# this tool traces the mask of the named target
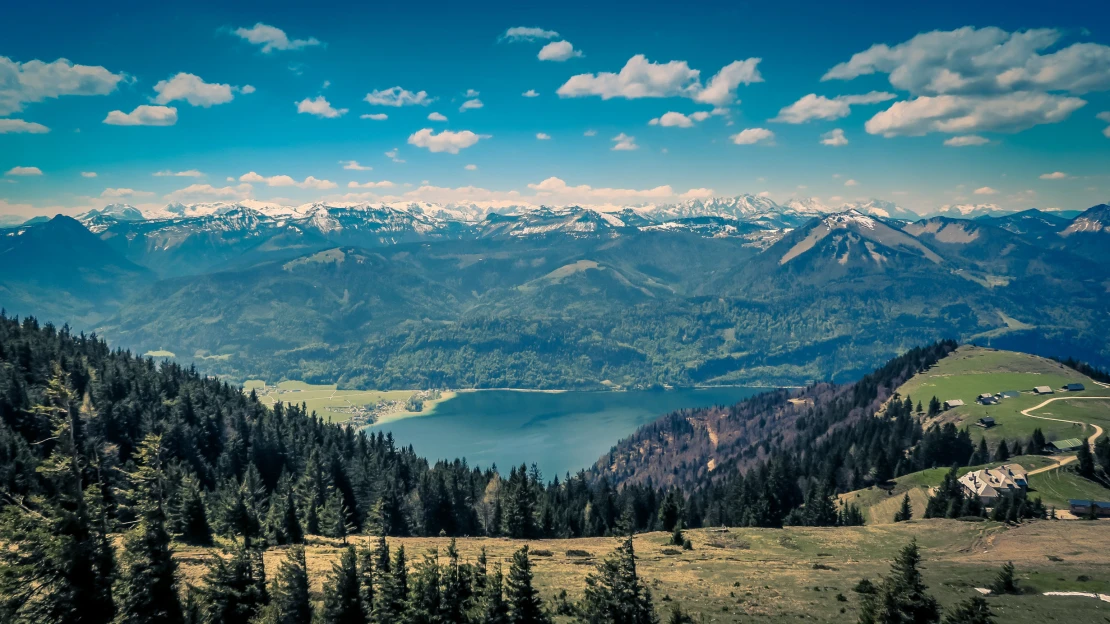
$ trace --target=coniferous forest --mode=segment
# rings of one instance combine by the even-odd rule
[[[325,584],[322,621],[415,621],[542,622],[547,614],[533,587],[527,549],[517,553],[508,572],[460,563],[453,551],[408,561],[402,547],[391,553],[385,536],[504,536],[514,538],[622,536],[612,556],[587,581],[585,597],[574,613],[591,622],[656,622],[650,592],[637,581],[630,533],[711,526],[862,525],[859,509],[835,504],[835,494],[924,467],[965,463],[974,451],[966,433],[951,428],[923,430],[911,416],[912,400],[889,396],[890,389],[956,347],[947,342],[913,350],[855,384],[806,388],[817,398],[787,435],[769,436],[743,466],[713,479],[685,475],[665,486],[596,469],[546,481],[539,466],[512,467],[507,475],[469,467],[463,459],[431,465],[388,437],[328,424],[296,405],[263,406],[253,394],[172,363],[159,363],[111,348],[101,340],[35,321],[0,316],[0,543],[2,621],[52,622],[163,621],[308,621],[302,544],[310,534],[343,540],[351,534],[379,535],[376,549],[348,549]],[[184,593],[176,580],[172,543],[209,544],[235,545],[210,568],[203,585]],[[785,397],[781,391],[758,396],[733,408],[738,419],[765,419]],[[275,579],[267,579],[260,565],[262,547],[292,546]]]

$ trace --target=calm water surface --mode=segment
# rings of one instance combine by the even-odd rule
[[[470,464],[485,468],[495,464],[505,473],[513,465],[537,463],[547,479],[590,466],[620,439],[632,433],[639,426],[677,409],[733,404],[764,389],[731,387],[725,388],[658,391],[541,393],[492,390],[460,393],[454,398],[439,404],[434,413],[370,427],[371,431],[392,432],[399,445],[412,445],[418,455],[433,460],[465,457]]]

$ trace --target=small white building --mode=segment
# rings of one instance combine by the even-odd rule
[[[978,496],[983,505],[991,505],[1004,495],[1018,490],[1025,491],[1028,486],[1025,470],[1018,464],[1008,464],[996,468],[986,469],[971,472],[959,478],[959,482],[964,488],[966,494]]]
[[[951,409],[957,407],[964,406],[964,401],[957,399],[953,399],[951,400],[946,400],[943,405],[945,410]]]
[[[1039,395],[1048,394],[1054,394],[1053,389],[1049,386],[1038,386],[1033,389],[1035,394],[1041,394]]]

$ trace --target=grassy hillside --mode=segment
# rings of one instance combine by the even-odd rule
[[[1072,465],[1063,469],[1050,471],[1029,477],[1030,481],[1031,496],[1040,496],[1046,505],[1055,507],[1059,509],[1067,509],[1069,499],[1090,499],[1102,501],[1110,500],[1110,490],[1095,482],[1081,477],[1074,470]]]
[[[973,438],[985,437],[992,443],[1002,440],[1026,439],[1039,427],[1048,440],[1090,436],[1094,430],[1074,424],[1036,419],[1023,415],[1021,411],[1034,407],[1051,398],[1110,396],[1110,389],[1096,385],[1091,379],[1054,361],[1027,354],[967,345],[940,361],[936,366],[913,377],[898,389],[900,393],[926,405],[934,395],[942,402],[959,398],[965,405],[942,413],[935,422],[953,422],[959,427],[969,427]],[[1110,401],[1070,402],[1060,399],[1034,412],[1037,416],[1098,423],[1105,428],[1110,422]],[[994,393],[1009,390],[1021,391],[1020,397],[1005,400],[999,405],[986,406],[975,403],[976,396],[986,392]],[[1069,393],[1058,392],[1061,386],[1075,382],[1084,383],[1086,391]],[[973,426],[983,416],[991,416],[996,420],[997,426],[986,430]],[[1056,394],[1049,396],[1032,394],[1033,386],[1049,386],[1057,390]]]
[[[664,615],[674,602],[704,617],[706,622],[794,622],[798,621],[853,622],[858,618],[859,596],[852,589],[861,578],[875,579],[889,570],[889,562],[899,548],[915,537],[923,551],[925,580],[945,608],[975,593],[973,588],[988,585],[1001,563],[1014,561],[1021,585],[1036,591],[1110,592],[1110,552],[1091,545],[1104,542],[1108,523],[1045,521],[1009,528],[990,522],[974,523],[941,520],[913,521],[903,524],[835,529],[802,528],[705,530],[687,531],[695,549],[680,551],[668,545],[669,534],[653,533],[636,536],[639,571],[647,580]],[[580,598],[586,574],[615,546],[615,540],[600,538],[531,542],[537,584],[547,601],[564,588],[572,601]],[[1042,623],[1046,621],[1101,622],[1110,612],[1110,605],[1090,598],[1025,595],[990,599],[998,621],[1009,624]],[[309,547],[307,556],[313,593],[319,601],[324,579],[342,549],[337,542],[317,540]],[[463,539],[458,541],[462,559],[474,562],[480,548],[487,548],[492,565],[504,561],[525,542],[502,539]],[[199,583],[214,550],[182,547],[178,551],[182,571],[189,583]],[[434,548],[444,552],[449,540],[438,538],[389,539],[392,545],[403,544],[411,560]],[[274,549],[265,556],[269,576],[284,554]],[[366,537],[352,538],[361,546]]]

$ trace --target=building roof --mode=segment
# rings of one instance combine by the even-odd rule
[[[998,497],[1000,492],[1017,488],[1027,487],[1026,471],[1018,464],[1010,464],[992,468],[970,472],[959,478],[959,482],[967,489],[982,497]]]
[[[1011,391],[1004,391],[1000,393],[1002,397],[1007,398],[1015,398],[1021,395],[1019,391],[1009,390]]]
[[[978,396],[979,399],[991,398],[994,394],[987,392],[989,393],[983,393],[979,395]]]
[[[1081,391],[1085,389],[1084,384],[1080,383],[1070,383],[1066,385],[1066,389],[1070,391]]]
[[[1052,388],[1048,386],[1038,386],[1034,387],[1034,391],[1042,394],[1049,393],[1053,393]]]
[[[1054,446],[1059,449],[1065,449],[1076,448],[1082,445],[1083,443],[1080,439],[1074,438],[1068,439],[1055,441],[1051,443]]]
[[[953,399],[951,400],[947,400],[946,399],[945,404],[951,406],[963,406],[964,404],[965,403],[961,400],[957,399]]]
[[[1090,500],[1083,500],[1071,499],[1068,501],[1070,506],[1088,506],[1093,502]],[[1110,509],[1110,502],[1100,501],[1093,501],[1094,505],[1099,508]]]
[[[986,416],[979,419],[982,422],[988,422],[992,423],[995,421],[994,417]]]

